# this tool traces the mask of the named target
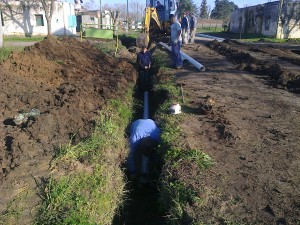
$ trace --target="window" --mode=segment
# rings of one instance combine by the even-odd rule
[[[93,21],[94,21],[94,17],[90,17],[90,20]]]
[[[269,30],[270,28],[271,18],[272,17],[268,16],[265,21],[265,30]]]
[[[1,25],[4,26],[4,21],[2,12],[0,12],[1,16]]]
[[[44,26],[44,24],[43,15],[39,14],[37,14],[35,15],[36,21],[36,26]]]

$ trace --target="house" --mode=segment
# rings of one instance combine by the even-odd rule
[[[23,35],[27,36],[42,35],[47,35],[48,31],[47,25],[47,21],[45,15],[45,11],[40,2],[36,1],[21,1],[13,0],[11,1],[1,1],[0,5],[2,24],[3,35]],[[51,23],[51,35],[76,35],[76,19],[75,15],[74,4],[66,2],[54,1],[54,8]]]
[[[101,22],[101,29],[113,29],[113,20],[111,16],[110,11],[106,10],[103,10],[102,13],[102,23],[100,20],[100,11],[98,10],[93,10],[91,11],[83,11],[77,12],[76,16],[77,22],[77,27],[76,29],[78,33],[80,30],[80,26],[82,25],[86,27],[100,28],[99,27]]]
[[[274,37],[282,39],[287,38],[300,38],[300,1],[294,1],[282,4],[280,0],[263,4],[242,8],[237,9],[231,14],[229,31],[235,33],[258,34],[266,36]]]

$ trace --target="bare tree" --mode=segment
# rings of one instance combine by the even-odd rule
[[[31,24],[30,17],[30,8],[35,7],[36,7],[36,4],[34,4],[30,1],[14,2],[12,2],[8,0],[3,0],[1,5],[0,3],[0,10],[2,9],[3,16],[4,16],[3,20],[10,20],[12,21],[20,27],[24,32],[26,37],[27,36],[31,36],[33,31],[33,25]]]
[[[281,4],[280,10],[279,14],[280,14],[279,20],[279,24],[284,32],[285,36],[285,38],[288,38],[290,33],[291,33],[299,23],[300,21],[300,2],[295,0],[281,0],[280,4]]]
[[[45,16],[47,23],[47,35],[50,36],[51,36],[51,30],[52,32],[51,27],[52,17],[54,9],[54,1],[56,0],[38,0],[40,1],[45,12]]]

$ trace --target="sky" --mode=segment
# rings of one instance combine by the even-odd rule
[[[243,8],[243,7],[255,5],[259,4],[263,4],[275,0],[229,0],[235,3],[239,8]],[[126,4],[127,2],[127,0],[101,0],[101,3],[102,5],[107,4],[124,3]],[[207,0],[207,4],[213,9],[215,5],[214,4],[215,0]],[[201,4],[202,0],[193,0],[194,3],[199,6]],[[98,6],[100,1],[100,0],[93,0],[95,1]],[[134,1],[138,1],[142,3],[143,0],[132,0]],[[84,2],[90,0],[83,0]],[[131,0],[128,0],[129,3],[129,5]],[[146,3],[146,0],[143,1]]]

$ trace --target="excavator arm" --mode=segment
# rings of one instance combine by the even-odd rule
[[[152,7],[147,7],[145,11],[145,16],[143,33],[137,38],[137,46],[140,47],[144,45],[148,46],[150,39],[150,35],[151,37],[154,35],[161,32],[163,29],[161,22],[160,22],[158,14],[156,8]]]

